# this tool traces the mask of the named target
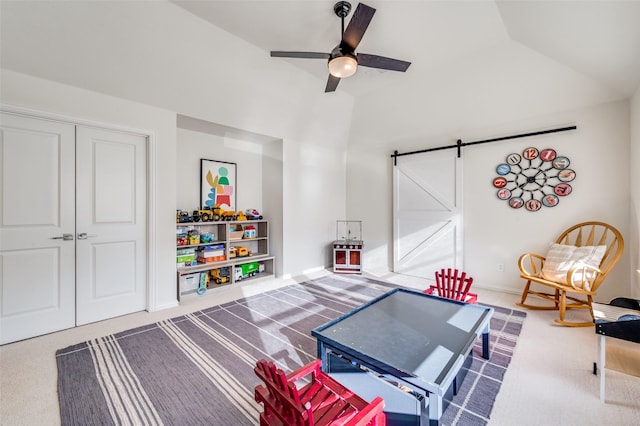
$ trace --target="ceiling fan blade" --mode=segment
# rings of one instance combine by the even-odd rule
[[[411,64],[411,62],[404,61],[385,57],[382,56],[359,53],[357,56],[358,65],[374,68],[396,71],[405,72]]]
[[[325,90],[325,93],[330,92],[334,92],[336,89],[340,80],[341,79],[330,74],[329,75],[327,83]]]
[[[355,51],[369,25],[376,10],[373,8],[362,3],[359,3],[342,37],[342,43],[348,46],[353,51]]]
[[[271,51],[271,57],[299,58],[318,59],[330,59],[330,53],[308,52],[283,51],[282,51]]]

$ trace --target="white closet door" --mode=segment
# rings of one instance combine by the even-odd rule
[[[0,344],[7,343],[75,326],[75,321],[75,135],[74,126],[50,121],[34,119],[2,113],[1,117],[0,154]]]
[[[461,159],[457,158],[455,149],[420,154],[398,158],[394,171],[393,217],[394,225],[394,272],[434,280],[434,271],[444,268],[462,268],[462,184]]]
[[[80,325],[145,309],[147,293],[146,266],[147,247],[146,234],[146,137],[78,126],[76,147],[77,163],[76,202],[77,262],[77,324]]]

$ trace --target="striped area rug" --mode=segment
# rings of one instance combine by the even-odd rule
[[[328,276],[216,306],[194,313],[92,340],[57,351],[59,401],[62,425],[257,425],[261,407],[253,401],[253,389],[259,383],[252,370],[258,358],[272,359],[287,372],[307,363],[316,357],[316,340],[309,335],[311,330],[392,289],[394,285],[355,276]],[[490,361],[482,360],[480,342],[474,349],[473,363],[458,394],[444,411],[442,421],[446,425],[486,425],[526,314],[509,309],[494,307],[496,311],[491,322]]]

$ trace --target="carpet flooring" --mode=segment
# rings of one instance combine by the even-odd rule
[[[331,276],[291,285],[160,322],[88,341],[57,351],[59,401],[62,425],[256,425],[261,408],[253,399],[253,389],[259,382],[253,371],[256,360],[262,358],[271,359],[287,373],[316,358],[316,340],[309,335],[312,330],[397,286],[356,276]],[[494,306],[495,312],[491,322],[490,361],[481,359],[481,342],[474,347],[472,364],[460,390],[443,413],[442,423],[446,425],[485,425],[490,417],[492,407],[510,361],[525,316],[523,312]]]

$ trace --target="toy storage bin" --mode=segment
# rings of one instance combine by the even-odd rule
[[[200,277],[200,272],[195,273],[179,274],[179,282],[180,292],[195,291],[199,287]]]
[[[242,225],[238,224],[236,224],[231,227],[230,228],[230,240],[239,240],[243,238],[244,232]]]
[[[253,225],[249,225],[244,227],[244,237],[245,239],[249,239],[256,238],[257,234],[256,229]]]

